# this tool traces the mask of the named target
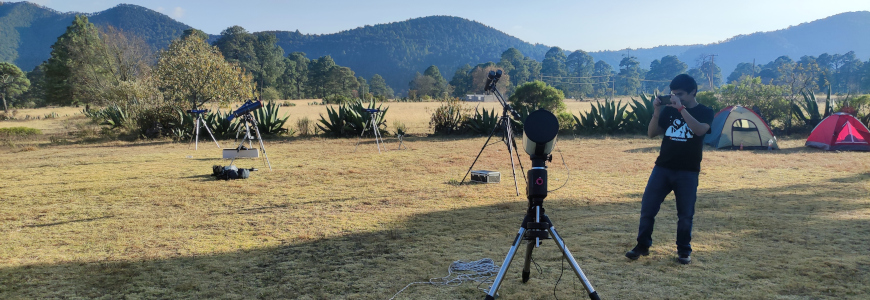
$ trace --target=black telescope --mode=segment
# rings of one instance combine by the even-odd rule
[[[227,117],[227,121],[231,121],[235,118],[239,116],[243,115],[260,108],[263,106],[261,101],[254,101],[248,100],[231,114]]]

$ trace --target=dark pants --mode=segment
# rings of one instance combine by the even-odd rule
[[[665,197],[672,191],[675,193],[678,218],[676,244],[679,255],[689,255],[691,251],[692,224],[696,199],[699,172],[673,170],[667,168],[655,166],[650,176],[642,198],[641,211],[637,241],[640,248],[652,246],[652,234],[656,216]]]

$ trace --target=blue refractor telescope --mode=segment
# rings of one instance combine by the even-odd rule
[[[262,107],[263,107],[262,102],[258,100],[258,101],[247,100],[247,101],[231,114],[227,117],[227,121],[231,121],[235,118],[249,113]]]

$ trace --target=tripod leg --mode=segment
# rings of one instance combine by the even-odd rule
[[[379,139],[380,137],[379,129],[376,123],[377,116],[376,112],[375,114],[373,114],[371,122],[372,122],[372,128],[375,138],[377,149],[378,147],[379,155],[381,152],[381,148]]]
[[[355,152],[356,151],[358,146],[361,141],[362,136],[364,135],[365,131],[366,130],[368,126],[368,122],[366,122],[365,124],[364,122],[364,127],[361,134],[358,138],[358,142],[356,144],[353,152]]]
[[[222,148],[216,140],[207,124],[206,124],[204,120],[201,119],[201,115],[200,118],[202,121],[202,125],[206,130],[215,143],[218,148]]]
[[[195,150],[198,150],[198,139],[200,127],[200,121],[199,114],[197,114],[197,118],[195,124],[196,127],[195,132]]]
[[[476,163],[483,151],[485,149],[489,142],[492,137],[498,129],[498,125],[494,127],[484,144],[477,156],[469,168],[467,172],[460,183],[460,186],[468,176],[474,165]]]
[[[525,283],[527,282],[530,276],[530,267],[533,250],[534,250],[536,241],[534,241],[530,240],[527,245],[526,252],[522,274],[522,282]]]
[[[520,153],[519,151],[515,151],[515,156],[516,154],[517,161],[521,169],[521,173],[524,179],[523,180],[524,182],[528,182],[526,176],[522,162],[522,161],[520,158]],[[511,138],[513,143],[514,149],[518,149],[516,141],[513,137]]]
[[[257,136],[257,138],[259,141],[260,148],[263,153],[265,159],[271,172],[272,169],[271,164],[266,153],[266,150],[259,131],[257,124],[255,119],[253,122],[253,127]]]
[[[565,257],[570,263],[573,270],[578,277],[589,294],[590,299],[595,300],[600,300],[599,296],[592,286],[574,258],[565,244],[563,240],[558,234],[552,225],[548,230],[550,233]]]
[[[518,188],[518,184],[516,176],[514,160],[514,144],[512,143],[513,139],[512,129],[510,125],[510,121],[507,117],[503,117],[501,121],[504,121],[505,131],[505,137],[507,140],[505,141],[508,147],[509,153],[509,157],[511,162],[512,172],[513,178],[515,182],[515,188],[517,196],[521,195],[520,194]]]
[[[237,155],[233,157],[233,158],[230,163],[230,165],[233,165],[234,161],[235,160],[244,144],[244,143],[248,136],[248,126],[247,121],[241,121],[244,122],[245,134],[236,149],[237,151]],[[239,128],[236,135],[236,140],[238,140],[238,136],[241,132],[241,128]]]
[[[515,239],[513,244],[508,253],[490,289],[490,290],[484,300],[494,300],[498,289],[505,276],[506,272],[510,265],[515,254],[517,249],[522,241],[523,235],[526,229],[521,227]]]

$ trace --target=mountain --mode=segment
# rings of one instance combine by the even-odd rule
[[[498,62],[503,52],[511,47],[517,48],[525,55],[541,61],[549,46],[531,44],[480,23],[457,17],[443,16],[431,16],[398,22],[368,26],[326,35],[307,35],[296,32],[279,31],[269,32],[276,35],[279,45],[285,50],[285,54],[298,51],[306,53],[309,58],[317,58],[329,54],[337,64],[349,67],[358,74],[368,79],[375,74],[380,74],[391,87],[404,91],[417,72],[421,73],[431,65],[437,66],[444,77],[448,79],[452,77],[456,69],[465,64],[475,65],[479,63],[490,61]]]
[[[7,3],[0,2],[0,61],[11,61],[23,70],[28,71],[50,57],[51,47],[73,21],[75,15],[83,13],[67,12],[63,13],[35,4],[27,2]],[[180,37],[184,30],[191,27],[155,11],[140,6],[125,4],[122,4],[98,13],[86,14],[91,22],[98,26],[112,26],[129,34],[137,36],[143,39],[155,49],[165,48],[174,39]]]
[[[750,63],[754,61],[758,64],[762,65],[772,61],[781,56],[786,55],[796,61],[803,55],[818,56],[823,53],[834,54],[843,54],[852,50],[862,60],[870,59],[870,41],[865,37],[870,36],[870,11],[848,12],[770,32],[760,32],[744,35],[739,35],[724,41],[703,45],[679,46],[662,46],[649,49],[640,49],[593,52],[589,53],[597,60],[604,60],[616,68],[623,56],[629,52],[633,56],[637,57],[642,67],[648,69],[651,62],[666,55],[675,55],[692,69],[702,55],[716,54],[714,62],[721,68],[723,77],[727,77],[739,63],[745,62]]]
[[[329,54],[337,64],[349,67],[359,75],[368,78],[379,73],[396,90],[405,90],[416,72],[423,72],[429,65],[435,65],[448,80],[459,66],[499,60],[501,53],[513,46],[525,55],[540,61],[550,46],[528,43],[481,23],[457,17],[443,16],[432,16],[384,24],[366,26],[331,34],[318,35],[287,31],[259,32],[275,34],[286,55],[295,51],[305,52],[311,60]],[[785,54],[797,61],[802,55],[842,54],[852,50],[862,61],[870,57],[870,40],[863,38],[870,35],[870,11],[845,13],[775,31],[741,35],[721,42],[703,45],[663,46],[646,49],[630,49],[590,52],[595,60],[604,60],[616,69],[626,53],[636,57],[643,68],[649,68],[649,63],[666,55],[675,55],[692,68],[702,54],[716,54],[715,61],[726,78],[741,61],[765,64]],[[30,2],[0,3],[0,61],[11,61],[24,70],[30,70],[50,56],[50,47],[71,23],[76,13],[62,13]],[[179,37],[188,26],[152,10],[134,5],[122,4],[101,12],[88,14],[90,21],[100,26],[110,25],[141,37],[156,49],[164,48],[173,39]]]

